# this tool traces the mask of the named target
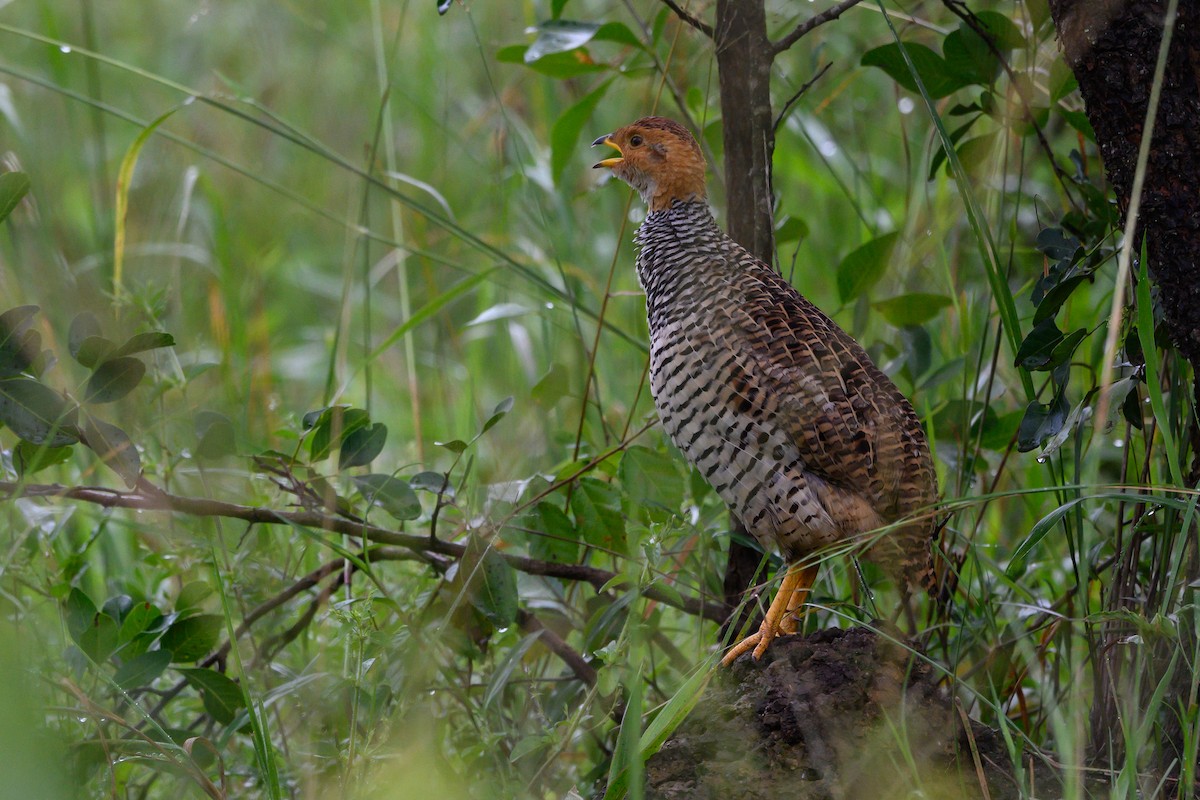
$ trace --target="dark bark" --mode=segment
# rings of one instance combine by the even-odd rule
[[[770,93],[770,71],[774,53],[767,35],[765,10],[762,0],[718,0],[714,35],[718,65],[722,116],[729,235],[757,257],[769,263],[774,261],[773,206],[771,167],[774,144],[774,131]]]
[[[774,54],[767,34],[765,9],[762,0],[718,0],[713,33],[718,62],[725,170],[727,229],[730,236],[753,254],[768,264],[774,263],[773,200],[771,180],[774,131],[770,93],[770,71]],[[733,614],[757,569],[762,556],[759,552],[735,540],[731,542],[724,584],[725,601],[730,614],[726,627],[742,628],[753,614],[753,606],[747,604],[741,614]],[[746,529],[735,519],[735,528],[744,535]]]
[[[1200,364],[1200,5],[1193,0],[1181,0],[1165,74],[1142,195],[1137,242],[1145,237],[1154,278],[1161,289],[1160,299],[1170,335],[1182,355],[1195,367]],[[1137,160],[1163,29],[1167,0],[1050,0],[1049,4],[1066,60],[1077,78],[1110,182],[1115,188],[1122,215],[1128,210]]]

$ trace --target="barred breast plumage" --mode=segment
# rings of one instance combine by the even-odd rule
[[[854,340],[770,268],[742,248],[717,227],[704,198],[704,160],[688,130],[669,120],[650,116],[595,141],[620,149],[621,156],[600,162],[639,191],[651,209],[638,232],[637,274],[646,294],[651,341],[650,379],[653,394],[665,431],[764,547],[777,550],[793,565],[824,547],[894,525],[886,534],[876,536],[866,554],[902,584],[934,585],[930,541],[934,529],[932,515],[915,516],[936,502],[936,478],[926,438],[911,404]],[[760,632],[736,647],[727,660],[754,645],[756,658],[778,631],[789,629],[780,619],[802,602],[816,569],[791,570],[779,595],[797,593],[801,599],[776,597]]]

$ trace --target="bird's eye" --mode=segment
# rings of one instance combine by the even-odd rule
[[[643,145],[643,138],[639,135],[634,135],[629,139],[631,147],[637,147]]]

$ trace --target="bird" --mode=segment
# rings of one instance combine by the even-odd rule
[[[749,651],[757,662],[778,635],[798,633],[798,617],[817,576],[821,551],[842,542],[876,563],[902,588],[905,598],[914,584],[934,593],[936,582],[932,555],[937,479],[928,440],[912,404],[853,338],[773,269],[738,244],[719,227],[707,202],[705,157],[692,133],[679,122],[651,115],[597,138],[591,145],[615,148],[618,154],[595,163],[636,190],[649,209],[635,236],[637,277],[645,293],[650,340],[650,387],[663,429],[765,551],[779,552],[787,570],[758,630],[730,648],[721,662],[727,666]]]

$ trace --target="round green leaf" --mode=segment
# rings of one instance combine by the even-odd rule
[[[892,232],[867,242],[850,253],[843,259],[837,270],[837,284],[840,298],[844,303],[852,300],[868,290],[881,278],[885,271],[899,237],[899,232]]]
[[[874,303],[873,306],[882,313],[885,319],[894,326],[901,328],[911,326],[921,325],[936,317],[943,308],[950,306],[952,302],[950,298],[942,295],[926,293],[909,293]]]
[[[103,462],[121,477],[130,488],[136,485],[141,475],[140,455],[128,435],[120,428],[92,417],[88,416],[81,432],[85,444],[99,456]]]
[[[95,370],[84,386],[84,401],[91,403],[104,403],[116,401],[126,395],[135,388],[145,375],[146,369],[145,364],[138,359],[129,357],[117,357],[104,362]]]
[[[377,457],[382,451],[387,438],[387,427],[382,423],[376,423],[366,427],[362,427],[345,436],[342,442],[339,454],[339,469],[345,469],[357,466],[365,466]]]
[[[178,670],[189,684],[200,691],[205,709],[215,720],[223,724],[232,722],[238,710],[245,706],[245,697],[239,685],[227,676],[215,670],[206,668],[187,668]]]
[[[217,615],[203,614],[176,621],[163,635],[160,646],[171,651],[173,655],[172,662],[192,662],[208,654],[216,645],[223,626],[223,618]]]
[[[371,474],[363,476],[356,476],[354,480],[360,491],[369,504],[381,506],[388,514],[401,521],[415,519],[421,515],[421,507],[418,497],[407,481],[385,474]]]
[[[125,661],[115,672],[113,678],[118,685],[127,690],[147,686],[165,670],[172,659],[171,651],[160,649],[142,653]]]
[[[61,447],[76,443],[78,439],[74,430],[77,420],[77,408],[70,404],[59,394],[37,381],[26,378],[11,378],[0,381],[0,421],[9,427],[23,440],[39,445],[45,444],[51,447]]]

